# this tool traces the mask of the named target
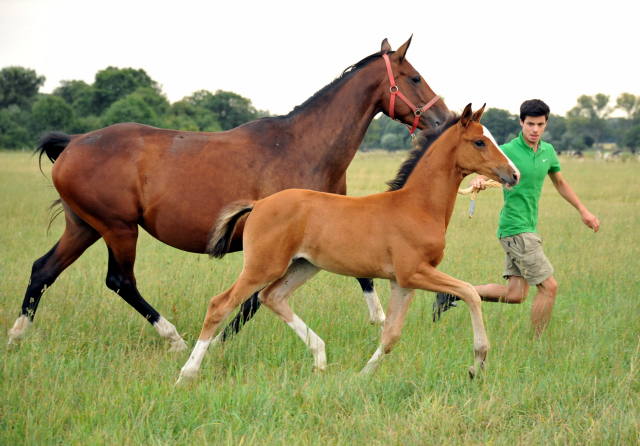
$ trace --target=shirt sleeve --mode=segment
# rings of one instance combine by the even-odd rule
[[[553,146],[549,145],[551,149],[550,151],[552,155],[550,156],[551,160],[550,158],[551,163],[550,163],[548,172],[551,173],[555,173],[561,171],[561,168],[559,160],[557,156],[557,154]]]

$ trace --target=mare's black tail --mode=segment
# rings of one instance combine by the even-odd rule
[[[38,142],[33,155],[39,154],[39,164],[41,169],[41,159],[45,154],[53,164],[55,161],[70,142],[71,138],[65,133],[57,131],[51,131],[45,133]]]

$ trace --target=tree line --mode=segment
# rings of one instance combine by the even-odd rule
[[[90,85],[81,80],[65,80],[50,94],[38,93],[46,78],[27,68],[13,66],[0,69],[0,148],[15,149],[33,146],[39,135],[48,130],[60,130],[70,134],[86,133],[120,122],[136,122],[169,129],[212,132],[228,130],[255,119],[270,115],[268,111],[257,110],[250,100],[230,91],[218,90],[214,93],[206,90],[200,90],[172,104],[168,101],[159,84],[142,69],[109,67],[96,73],[94,82]],[[634,153],[640,148],[640,96],[622,92],[613,105],[610,96],[600,93],[593,96],[583,95],[578,98],[576,106],[563,116],[552,114],[543,139],[555,146],[556,150],[581,152],[593,148],[599,148],[605,143],[615,143],[619,149],[627,149]],[[364,138],[361,149],[405,150],[411,148],[411,139],[407,127],[382,115],[373,120]],[[518,116],[502,109],[490,108],[485,111],[482,121],[500,145],[517,137],[521,129]],[[611,118],[611,114],[617,109],[624,113],[624,117]]]
[[[71,134],[82,134],[121,122],[135,122],[160,127],[180,130],[213,132],[231,129],[249,121],[269,115],[268,111],[257,110],[250,100],[232,92],[219,90],[214,93],[206,90],[200,90],[172,104],[168,100],[157,82],[141,69],[108,67],[96,73],[93,85],[80,80],[65,80],[50,94],[38,93],[46,78],[37,74],[34,70],[16,66],[0,69],[0,148],[15,149],[33,146],[40,134],[48,130],[59,130]]]

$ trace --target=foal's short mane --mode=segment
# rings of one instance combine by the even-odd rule
[[[393,191],[402,189],[411,174],[419,161],[436,140],[450,127],[458,123],[461,118],[455,114],[451,114],[447,119],[443,125],[437,128],[421,131],[418,135],[414,143],[414,148],[410,150],[406,159],[402,164],[394,179],[386,183],[389,187],[388,191]]]
[[[322,96],[335,86],[339,84],[343,80],[348,78],[373,61],[376,60],[382,56],[382,52],[377,52],[366,57],[354,64],[346,68],[341,74],[341,75],[319,90],[299,106],[295,106],[293,110],[286,115],[280,116],[277,118],[288,118],[309,108],[317,98]],[[391,55],[396,51],[390,51],[386,54]]]

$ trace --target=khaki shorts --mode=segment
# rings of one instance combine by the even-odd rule
[[[498,239],[506,253],[504,277],[515,276],[523,277],[531,285],[538,285],[553,275],[554,269],[544,254],[542,248],[542,240],[538,233],[523,233],[512,236],[505,237]]]

